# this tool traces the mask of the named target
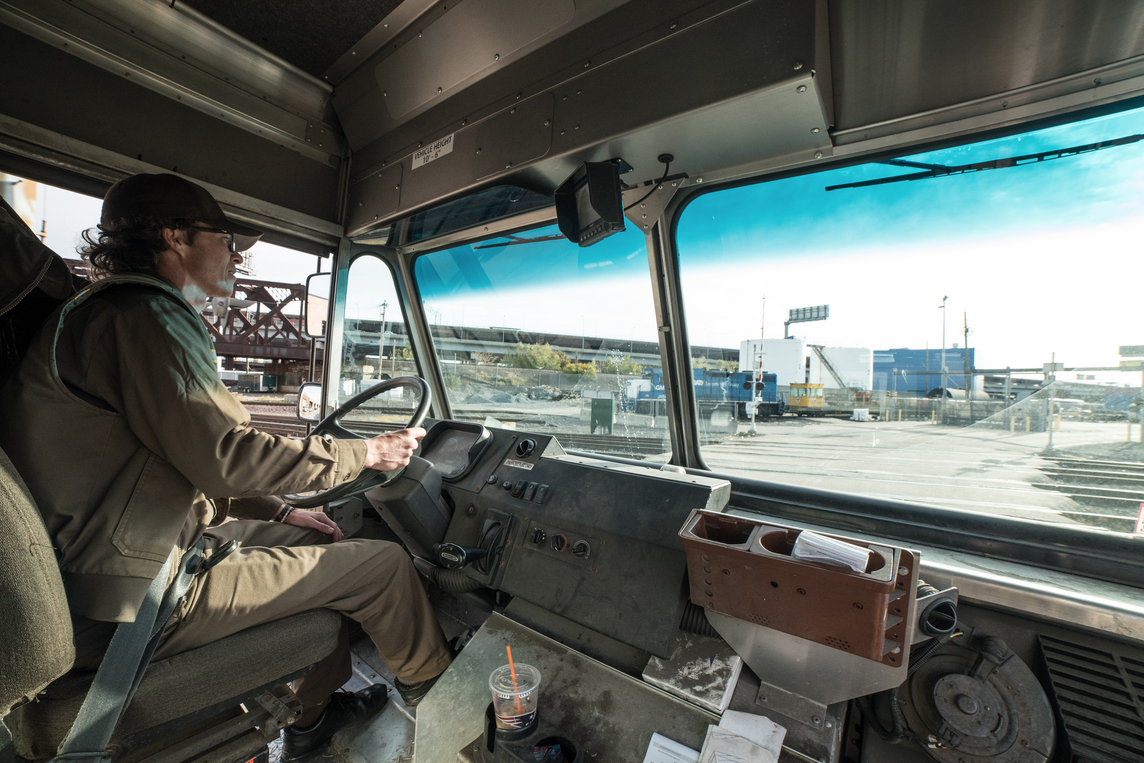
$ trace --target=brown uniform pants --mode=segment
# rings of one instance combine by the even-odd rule
[[[240,548],[195,580],[182,605],[169,620],[154,659],[161,659],[212,642],[247,628],[315,608],[333,609],[361,623],[392,672],[407,684],[438,676],[451,662],[449,649],[411,560],[399,545],[380,540],[349,539],[329,544],[324,534],[266,521],[237,520],[209,529],[206,534],[218,547],[232,539],[239,541]],[[345,627],[337,650],[319,664],[318,669],[295,683],[294,690],[306,708],[319,705],[352,675]]]

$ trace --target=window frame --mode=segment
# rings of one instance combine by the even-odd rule
[[[989,514],[968,514],[925,504],[853,495],[829,490],[797,486],[719,472],[710,468],[702,458],[695,419],[697,410],[691,394],[691,428],[680,427],[688,442],[674,453],[686,455],[681,465],[698,473],[726,479],[732,484],[731,509],[809,525],[1000,560],[1144,589],[1144,560],[1139,539]],[[1027,133],[1144,107],[1144,97],[1134,97],[1090,108],[1079,108],[990,129],[960,132],[928,140],[902,140],[896,145],[857,152],[825,163],[801,163],[794,167],[742,176],[726,182],[684,186],[670,201],[647,238],[657,244],[655,254],[648,247],[653,266],[663,273],[652,281],[657,298],[679,318],[668,327],[686,359],[690,352],[682,290],[682,276],[676,243],[679,225],[689,206],[702,196],[739,187],[755,185]],[[664,376],[666,380],[668,357],[664,358]]]
[[[430,383],[434,392],[434,407],[440,402],[446,414],[438,418],[452,418],[452,411],[436,346],[433,342],[420,285],[414,276],[417,259],[464,244],[471,244],[550,226],[557,224],[555,206],[528,212],[509,218],[501,218],[431,239],[414,242],[407,240],[407,218],[400,221],[397,228],[398,240],[406,240],[405,244],[393,250],[400,259],[402,270],[408,269],[409,293],[416,295],[418,315],[425,329],[432,365],[436,375]],[[564,447],[568,452],[621,463],[632,463],[646,466],[648,462],[631,459],[619,455],[580,451],[574,448]],[[676,422],[670,417],[667,426],[672,453],[668,463],[678,464]],[[660,330],[660,358],[663,365],[662,323],[656,316]],[[421,366],[420,349],[414,349],[419,370]],[[646,253],[650,236],[644,235],[644,248]],[[655,292],[654,280],[649,273],[649,284]],[[670,407],[670,392],[667,405]]]

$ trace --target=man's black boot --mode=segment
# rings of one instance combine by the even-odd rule
[[[411,709],[416,707],[429,692],[441,676],[440,674],[435,677],[408,685],[395,677],[393,683],[407,708]],[[476,633],[476,628],[471,629],[449,641],[448,645],[451,655],[455,659]]]
[[[417,706],[425,697],[441,676],[439,675],[435,677],[411,684],[406,684],[395,677],[393,682],[406,707],[411,709]]]
[[[317,721],[306,728],[288,727],[284,732],[282,761],[295,761],[317,750],[327,743],[337,731],[347,726],[371,718],[385,706],[387,695],[387,687],[381,683],[353,693],[340,691],[333,695]]]

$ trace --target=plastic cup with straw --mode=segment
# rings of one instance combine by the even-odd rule
[[[538,701],[538,691],[541,678],[540,671],[531,665],[515,663],[512,656],[511,647],[506,645],[508,664],[495,669],[490,677],[489,682],[493,703],[493,708],[498,728],[508,730],[521,730],[529,727],[536,721]]]

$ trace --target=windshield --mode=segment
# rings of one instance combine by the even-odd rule
[[[552,225],[426,254],[415,260],[415,274],[440,359],[454,418],[556,435],[565,448],[663,460],[670,458],[670,440],[662,407],[662,384],[657,404],[654,388],[661,367],[643,234],[631,227],[585,249],[570,242]]]
[[[1144,235],[1144,109],[1012,136],[875,163],[720,190],[698,197],[682,213],[675,233],[691,340],[725,348],[745,375],[772,374],[779,405],[757,409],[753,428],[742,410],[737,436],[701,447],[708,467],[760,479],[935,505],[952,511],[1007,516],[1104,532],[1131,533],[1144,505],[1144,450],[1140,426],[1143,329],[1139,318],[1141,242]]]

